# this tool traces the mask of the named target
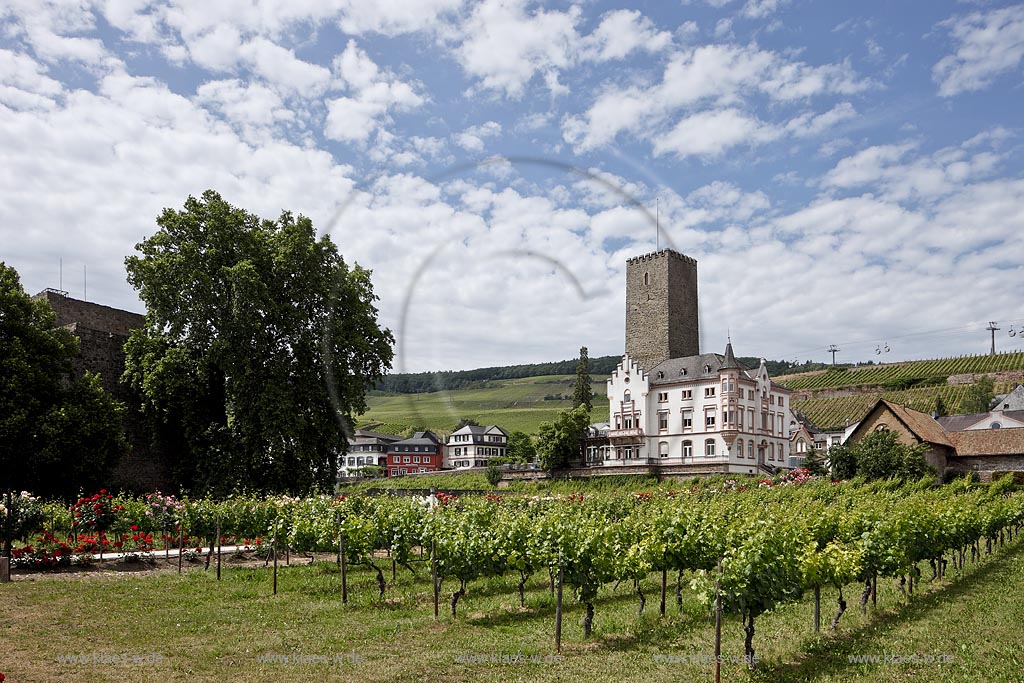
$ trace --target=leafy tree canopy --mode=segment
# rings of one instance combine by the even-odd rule
[[[537,451],[532,439],[529,435],[521,431],[514,431],[509,434],[507,452],[509,461],[518,464],[525,464],[530,462],[536,457]]]
[[[828,453],[834,476],[841,479],[849,479],[855,476],[863,476],[866,480],[889,479],[899,479],[907,481],[915,481],[928,474],[934,474],[923,456],[928,450],[927,446],[920,444],[910,445],[901,443],[897,433],[890,430],[871,433],[856,442],[834,447]]]
[[[961,406],[961,412],[965,414],[975,414],[988,412],[994,396],[994,381],[986,374],[980,378],[966,390],[964,396]]]
[[[286,211],[275,221],[263,220],[208,191],[200,198],[188,197],[183,210],[165,209],[157,220],[159,231],[136,246],[139,254],[126,258],[128,278],[147,307],[146,326],[133,333],[126,347],[126,380],[141,394],[144,410],[153,417],[169,452],[180,454],[176,477],[181,487],[215,492],[244,487],[260,490],[299,492],[333,487],[349,415],[365,410],[365,392],[391,367],[393,338],[390,332],[379,327],[369,270],[347,265],[328,236],[317,239],[311,220]]]
[[[543,422],[539,428],[539,442],[537,448],[538,465],[544,470],[551,471],[565,467],[573,460],[579,457],[581,440],[589,424],[589,414],[584,406],[561,411],[554,422]]]
[[[102,388],[96,375],[72,378],[72,360],[78,351],[78,341],[67,329],[55,329],[56,316],[45,299],[32,300],[22,288],[18,272],[0,262],[0,490],[25,489],[41,495],[71,497],[81,488],[89,488],[106,483],[124,447],[123,428],[123,405],[115,401]]]

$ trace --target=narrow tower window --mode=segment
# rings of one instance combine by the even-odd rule
[[[644,282],[645,286],[649,286],[649,273],[646,273],[645,271],[644,278]]]

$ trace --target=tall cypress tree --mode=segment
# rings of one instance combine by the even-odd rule
[[[589,365],[588,350],[586,346],[580,347],[580,356],[576,372],[576,382],[573,397],[573,409],[583,405],[588,413],[592,410],[592,399],[593,393],[591,387],[591,380],[589,372]]]

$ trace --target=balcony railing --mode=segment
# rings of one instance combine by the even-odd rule
[[[609,430],[608,435],[609,439],[622,438],[641,438],[644,436],[644,432],[642,428],[636,427],[637,428],[615,429]]]

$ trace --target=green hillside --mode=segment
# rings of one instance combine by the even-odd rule
[[[373,391],[368,397],[368,411],[357,418],[357,426],[384,423],[376,429],[390,433],[399,433],[409,428],[418,427],[438,431],[450,432],[462,418],[471,418],[482,424],[495,424],[511,431],[536,432],[541,422],[553,420],[559,411],[571,407],[571,397],[575,380],[575,375],[550,375],[537,377],[491,381],[486,388],[472,388],[413,394],[386,394]],[[605,394],[605,376],[593,376],[594,406],[592,421],[606,421],[608,417],[608,404]],[[544,400],[557,395],[568,397],[561,400]]]

